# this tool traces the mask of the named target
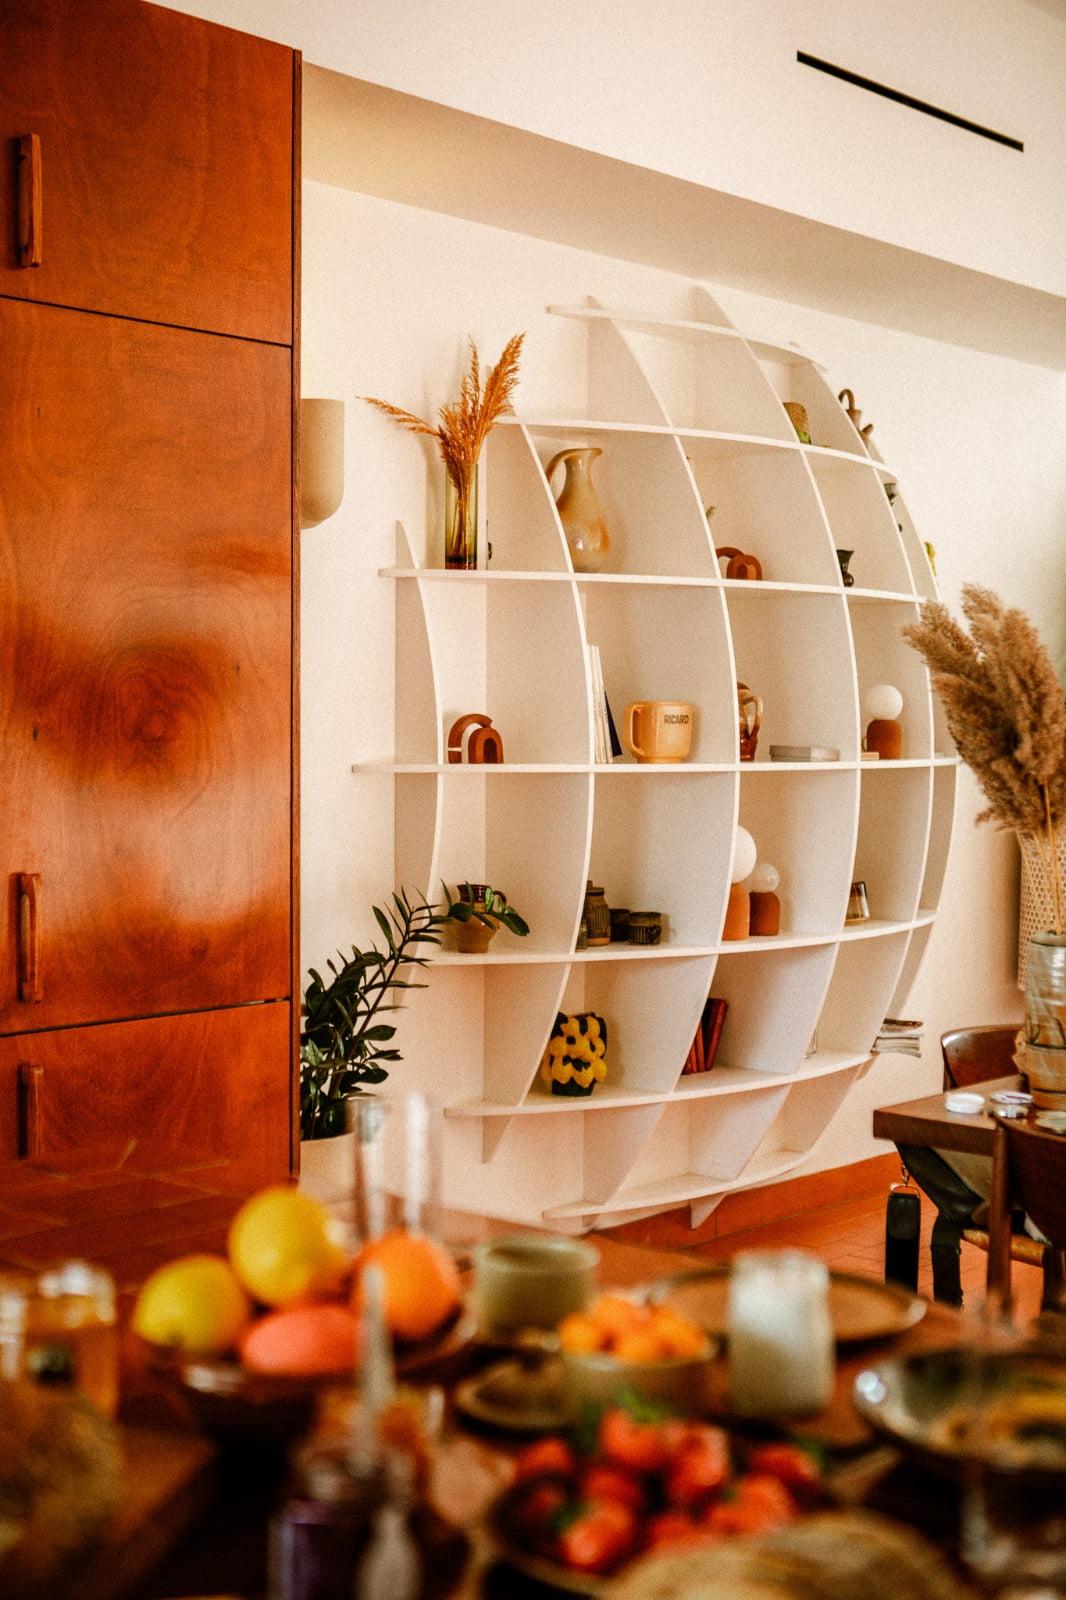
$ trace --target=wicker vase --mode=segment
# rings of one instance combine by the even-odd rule
[[[1037,841],[1032,834],[1018,833],[1022,862],[1019,916],[1018,961],[1017,980],[1019,989],[1025,988],[1029,941],[1038,931],[1054,927],[1054,899],[1045,861]],[[1057,854],[1062,881],[1066,884],[1066,831],[1059,831],[1056,840]]]

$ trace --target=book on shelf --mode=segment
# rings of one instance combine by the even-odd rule
[[[875,1052],[890,1052],[919,1057],[921,1053],[924,1025],[921,1020],[885,1017],[873,1047]]]
[[[589,650],[591,687],[593,700],[594,746],[594,760],[596,764],[606,764],[613,760],[616,753],[621,753],[620,744],[616,751],[614,747],[617,742],[617,733],[612,743],[612,727],[610,723],[602,672],[602,664],[599,647],[591,644]]]
[[[729,1004],[725,999],[709,997],[704,1006],[700,1024],[696,1031],[689,1053],[682,1071],[682,1076],[709,1071],[714,1065]]]

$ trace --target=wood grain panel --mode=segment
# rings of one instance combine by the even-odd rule
[[[291,220],[293,179],[293,52],[279,45],[135,0],[0,0],[0,227],[0,294],[287,343],[292,333]],[[22,189],[27,164],[19,162],[18,141],[32,134],[40,139],[40,266],[21,265],[26,253],[20,234],[32,209]]]
[[[0,299],[0,460],[4,464],[0,522],[0,866],[5,903],[0,930],[0,1033],[286,997],[290,991],[290,883],[292,682],[291,377],[289,350]],[[18,874],[40,874],[38,1003],[18,999]]]
[[[70,1172],[88,1167],[120,1167],[127,1171],[161,1173],[198,1168],[203,1187],[221,1190],[284,1178],[289,1166],[290,1006],[283,1002],[0,1039],[0,1189],[28,1170]],[[25,1156],[25,1128],[19,1125],[20,1079],[32,1075],[36,1079],[38,1139],[34,1154]],[[115,1225],[136,1230],[136,1220],[127,1218]],[[101,1214],[107,1213],[107,1190],[101,1193]]]

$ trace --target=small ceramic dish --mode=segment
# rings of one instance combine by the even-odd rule
[[[710,1383],[713,1361],[719,1347],[717,1341],[708,1337],[707,1349],[699,1356],[644,1362],[625,1361],[605,1352],[580,1353],[560,1351],[564,1392],[572,1413],[579,1416],[588,1405],[603,1406],[612,1404],[623,1394],[635,1395],[642,1399],[664,1405],[683,1414],[700,1415],[710,1401]]]

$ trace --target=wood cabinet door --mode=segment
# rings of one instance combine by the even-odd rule
[[[292,676],[291,355],[283,348],[0,299],[0,876],[7,894],[0,934],[0,1033],[190,1010],[289,996]]]
[[[237,1189],[284,1177],[290,1165],[291,1032],[289,1006],[284,1002],[0,1039],[0,1189],[14,1196],[23,1178],[36,1184],[42,1174],[114,1169],[151,1174],[193,1169],[204,1188]]]
[[[285,343],[292,338],[292,260],[294,53],[284,47],[136,0],[0,0],[0,294]]]

